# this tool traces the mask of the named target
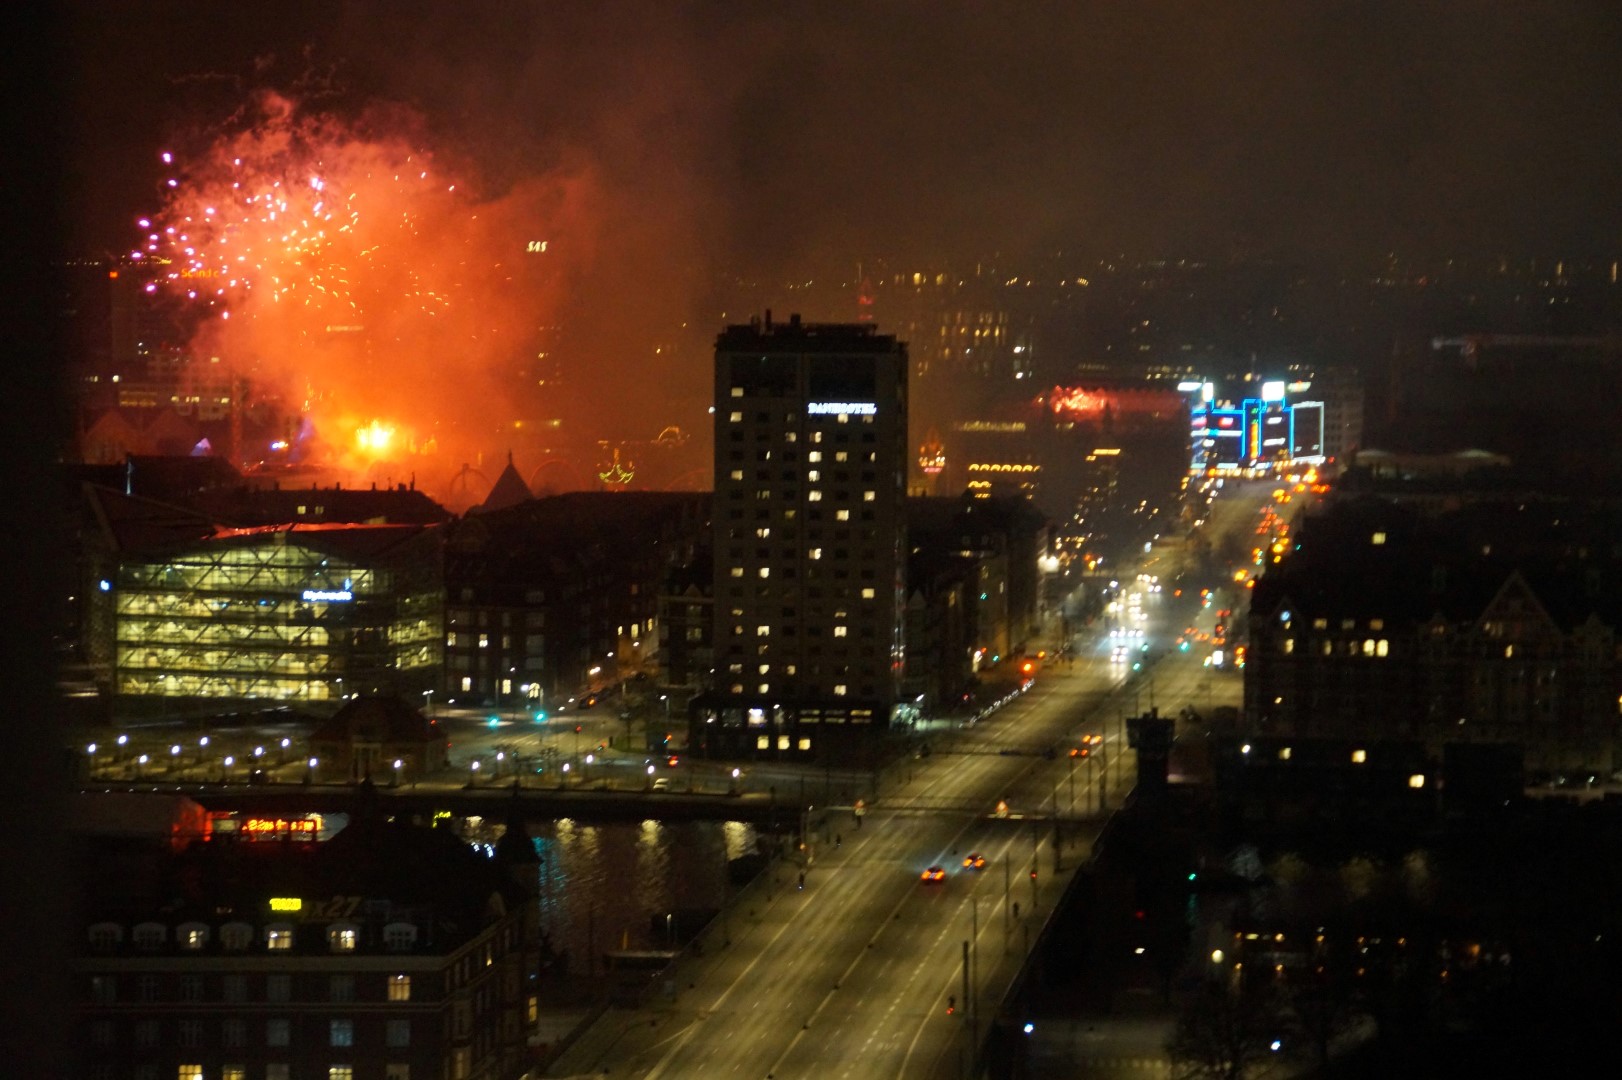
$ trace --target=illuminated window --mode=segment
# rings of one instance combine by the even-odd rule
[[[1326,629],[1328,624],[1327,618],[1323,617],[1313,619],[1313,628],[1321,630]]]
[[[822,557],[822,549],[819,547],[809,549],[808,557],[813,560],[820,560]]]
[[[1369,619],[1369,630],[1378,631],[1384,628],[1384,620],[1379,618]]]
[[[820,471],[814,469],[808,471],[807,478],[809,482],[820,482]]]
[[[512,691],[512,680],[509,678],[505,678],[501,680],[501,693],[504,695],[510,695]]]
[[[769,539],[771,531],[769,527],[760,527],[755,530],[757,538],[764,539]]]
[[[328,1080],[354,1080],[354,1073],[352,1065],[330,1065],[328,1068]]]
[[[849,456],[847,451],[840,450],[835,453],[835,460],[838,462],[843,462],[847,461]]]
[[[810,490],[807,495],[808,501],[822,501],[822,492],[819,490]]]
[[[847,509],[841,509],[836,511],[836,519],[840,521],[848,521],[850,517],[850,511]]]
[[[798,741],[798,749],[803,752],[811,751],[812,741],[809,737],[800,737]]]
[[[447,647],[455,647],[457,643],[457,634],[453,631],[447,633],[446,642]]]
[[[177,1080],[204,1080],[204,1072],[202,1064],[180,1064],[177,1069]]]
[[[872,490],[866,490],[863,494],[863,501],[868,502],[873,502],[876,498],[876,493]]]
[[[1285,654],[1289,654],[1293,653],[1295,645],[1295,640],[1292,638],[1283,639],[1283,651]]]
[[[785,669],[787,674],[791,676],[797,674],[797,665],[793,664],[788,664]]]
[[[744,479],[744,474],[742,470],[735,470],[730,471],[729,476],[732,481],[740,481]]]
[[[744,396],[744,389],[740,386],[733,386],[730,390],[730,395],[735,398],[742,397]]]
[[[736,578],[742,578],[744,575],[744,568],[740,566],[734,566],[730,568],[730,576]]]
[[[1376,643],[1376,656],[1381,657],[1386,657],[1389,653],[1389,643],[1388,639],[1379,639]]]
[[[790,743],[790,737],[787,735],[779,735],[777,739],[777,749],[781,750],[785,750],[789,749]]]
[[[1291,759],[1292,753],[1292,747],[1281,747],[1278,751],[1278,758],[1282,761],[1287,761]]]
[[[787,432],[784,436],[785,442],[792,443],[797,442],[797,432]]]
[[[759,567],[758,574],[759,578],[765,579],[770,577],[770,567]]]
[[[757,692],[761,694],[766,694],[770,692],[770,685],[767,683],[760,683],[757,687]]]
[[[1366,762],[1366,750],[1362,749],[1354,749],[1351,754],[1351,759],[1352,763],[1361,764]]]
[[[836,696],[844,696],[847,694],[848,690],[847,684],[838,684],[834,686],[833,691]]]
[[[757,737],[757,750],[766,750],[770,749],[770,737],[766,735],[761,735]]]
[[[479,634],[478,645],[481,648],[486,648],[489,644],[489,638],[487,634]]]
[[[177,930],[177,941],[183,949],[191,951],[200,950],[205,947],[209,939],[209,931],[207,925],[195,923],[187,923],[180,926]]]
[[[464,676],[460,681],[460,688],[462,692],[470,692],[472,688],[472,681],[471,677]]]
[[[808,452],[807,457],[808,462],[817,463],[822,460],[822,452],[820,451],[815,450]]]
[[[293,928],[284,924],[266,928],[266,938],[267,948],[272,951],[286,951],[291,950],[293,942]]]
[[[738,423],[743,420],[743,413],[740,411],[732,411],[729,415],[729,422]]]
[[[328,929],[329,948],[334,952],[354,952],[358,944],[358,928],[349,924],[342,924]]]
[[[1504,656],[1506,659],[1510,659],[1514,657],[1515,646],[1513,644],[1509,644],[1504,647]]]
[[[1362,651],[1365,656],[1373,656],[1375,649],[1375,641],[1372,639],[1365,639],[1362,644]]]
[[[837,638],[848,637],[848,628],[843,625],[838,625],[833,628],[833,636]]]
[[[1386,544],[1387,534],[1382,531],[1375,531],[1371,537],[1371,543],[1376,546]]]
[[[870,587],[864,587],[861,592],[862,599],[874,599],[876,594],[874,588]]]
[[[247,1071],[245,1066],[241,1065],[227,1065],[222,1067],[221,1076],[221,1080],[247,1080]]]
[[[764,624],[756,626],[756,635],[762,637],[769,636],[771,631],[769,624]]]
[[[760,664],[758,667],[758,673],[763,675],[769,673],[770,668],[770,664]]]

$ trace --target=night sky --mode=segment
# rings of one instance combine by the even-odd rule
[[[875,254],[924,260],[1066,251],[1154,256],[1350,256],[1465,252],[1612,253],[1622,238],[1622,78],[1622,6],[1608,0],[1414,3],[1410,0],[1230,3],[1171,0],[1047,3],[502,3],[459,5],[402,0],[342,3],[84,3],[73,4],[66,51],[71,153],[83,154],[67,205],[82,248],[119,248],[129,220],[154,200],[158,150],[226,118],[252,88],[275,87],[337,112],[394,103],[418,110],[439,144],[473,160],[491,191],[548,169],[589,167],[605,186],[604,228],[644,272],[663,260],[766,272]]]

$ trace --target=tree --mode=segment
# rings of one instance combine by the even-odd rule
[[[1273,1043],[1280,1038],[1288,1022],[1287,1007],[1268,973],[1252,976],[1235,968],[1223,977],[1209,979],[1184,1002],[1166,1049],[1172,1061],[1172,1076],[1178,1080],[1239,1080],[1248,1075],[1255,1075],[1258,1066],[1274,1057]]]

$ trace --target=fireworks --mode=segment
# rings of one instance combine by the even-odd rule
[[[525,359],[535,356],[538,329],[555,319],[562,281],[558,237],[568,238],[588,185],[576,178],[545,177],[480,201],[477,179],[437,164],[414,120],[397,113],[352,122],[303,112],[287,98],[267,94],[256,101],[250,122],[196,154],[165,151],[164,205],[136,222],[141,240],[129,256],[146,273],[145,290],[182,300],[197,317],[191,352],[217,357],[254,384],[259,401],[280,400],[322,432],[355,434],[325,444],[336,465],[359,469],[443,448],[447,470],[472,456],[497,450],[497,433],[525,414]],[[546,255],[526,251],[524,242],[542,228],[551,239]]]

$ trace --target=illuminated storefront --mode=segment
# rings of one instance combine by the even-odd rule
[[[121,551],[114,587],[104,592],[114,611],[114,678],[117,695],[126,698],[262,699],[311,702],[335,701],[351,693],[387,690],[408,694],[438,688],[442,664],[443,588],[437,529],[422,526],[304,525],[248,529],[219,529],[204,539],[163,550]]]

